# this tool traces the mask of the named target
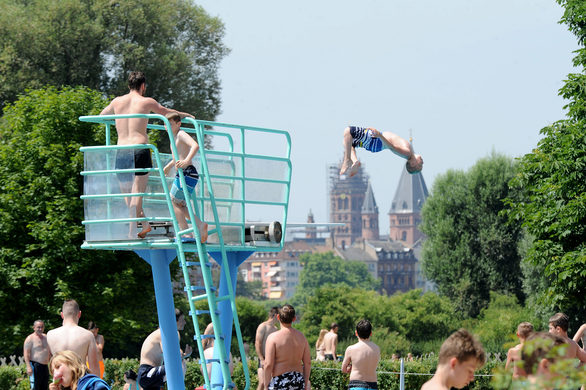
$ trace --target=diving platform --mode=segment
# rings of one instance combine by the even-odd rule
[[[176,257],[182,268],[188,300],[202,366],[212,363],[212,377],[203,369],[206,390],[234,388],[228,367],[233,328],[236,334],[248,390],[251,384],[235,302],[236,278],[239,265],[256,251],[281,251],[285,240],[292,167],[290,158],[291,140],[287,131],[183,118],[181,128],[199,143],[199,152],[192,161],[199,174],[199,180],[192,194],[187,190],[183,169],[172,169],[165,174],[164,167],[178,155],[170,123],[164,116],[156,114],[131,114],[123,115],[81,116],[80,121],[96,123],[104,128],[105,144],[80,148],[84,154],[83,189],[85,238],[82,248],[90,250],[132,250],[151,265],[160,327],[163,339],[163,352],[167,375],[167,387],[172,390],[185,390],[176,327],[169,265]],[[146,119],[149,137],[157,141],[152,144],[116,145],[114,127],[124,121]],[[174,180],[180,181],[189,216],[188,228],[181,230],[172,203],[170,188]],[[210,336],[200,333],[198,316],[208,316],[214,330],[214,358],[206,360],[203,352],[202,339]],[[123,154],[146,153],[152,157],[152,168],[137,167],[133,164],[123,166],[118,162]],[[213,286],[209,256],[221,266],[220,285]],[[192,285],[189,276],[189,268],[200,268],[205,286]],[[201,235],[194,223],[197,217],[209,225],[207,242],[201,244]],[[138,224],[151,223],[152,230],[142,239],[137,236]],[[142,199],[144,216],[138,217],[131,205],[138,196]],[[199,301],[207,301],[208,310],[196,310],[195,305]],[[137,177],[146,177],[146,188],[138,188]],[[168,153],[161,152],[157,146],[167,145]],[[185,257],[190,252],[195,254],[197,261]]]

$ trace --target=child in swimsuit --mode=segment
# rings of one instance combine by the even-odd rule
[[[199,178],[198,172],[192,162],[192,160],[199,148],[198,143],[184,131],[180,130],[181,118],[177,113],[172,113],[165,116],[169,119],[174,136],[176,140],[176,147],[179,154],[179,161],[172,160],[163,168],[166,175],[174,164],[176,168],[182,168],[188,193],[192,194]],[[188,228],[187,219],[189,218],[189,214],[183,189],[181,187],[179,172],[177,173],[170,192],[174,210],[180,230],[184,230]],[[201,242],[205,244],[208,234],[208,224],[201,221],[195,214],[196,225],[200,234]],[[192,234],[187,236],[193,237]]]
[[[345,128],[343,142],[345,150],[344,160],[340,172],[340,176],[350,170],[349,176],[352,177],[357,173],[360,166],[360,162],[357,157],[355,147],[361,147],[374,153],[387,149],[401,157],[407,159],[406,166],[407,171],[413,174],[421,171],[423,164],[423,160],[421,156],[413,152],[412,145],[406,140],[391,132],[381,132],[373,128],[366,128],[354,126],[350,126]]]

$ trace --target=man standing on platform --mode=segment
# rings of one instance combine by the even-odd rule
[[[167,108],[158,103],[155,99],[144,96],[146,89],[146,76],[141,72],[136,71],[130,73],[128,80],[129,93],[115,98],[107,107],[103,109],[100,115],[140,114],[148,114],[152,112],[162,115],[177,113],[182,117],[194,117],[190,114]],[[118,137],[117,144],[122,145],[149,144],[147,132],[148,118],[128,118],[126,119],[116,119],[116,128]],[[116,169],[152,168],[150,149],[146,148],[119,150],[116,157]],[[133,174],[119,174],[122,192],[144,193],[148,183],[148,172],[137,172]],[[142,197],[135,196],[127,200],[130,209],[131,217],[141,218],[145,217],[142,205]],[[151,229],[149,222],[145,220],[142,224],[142,230],[138,234],[138,238],[144,238]],[[131,223],[130,234],[133,239],[135,225]]]

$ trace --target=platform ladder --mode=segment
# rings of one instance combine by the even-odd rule
[[[180,231],[173,212],[174,226],[176,234],[177,254],[182,268],[189,305],[195,333],[194,340],[197,342],[206,389],[212,390],[218,387],[225,389],[236,387],[231,378],[229,367],[229,354],[226,353],[225,338],[222,332],[217,302],[228,300],[230,304],[242,363],[246,381],[245,390],[250,389],[250,378],[237,311],[231,277],[228,271],[226,252],[221,226],[206,157],[205,146],[204,127],[189,117],[184,120],[194,125],[199,148],[200,169],[200,183],[203,179],[207,186],[208,196],[202,199],[210,202],[211,206],[213,221],[207,221],[212,228],[208,232],[208,237],[217,233],[219,250],[221,254],[221,271],[226,279],[228,287],[228,295],[216,296],[217,289],[213,284],[211,270],[212,266],[208,258],[207,244],[201,243],[201,238],[195,222],[195,216],[199,217],[204,223],[203,212],[199,211],[195,199],[195,191],[191,195],[187,190],[183,169],[178,169],[181,184],[192,226]],[[186,261],[183,239],[183,235],[194,234],[199,262]],[[204,338],[213,338],[218,347],[214,349],[220,353],[220,358],[206,359],[204,355],[203,342]],[[220,384],[212,383],[208,375],[207,364],[212,362],[220,363],[223,380]],[[207,314],[211,317],[214,335],[204,335],[199,328],[198,316]],[[189,267],[200,267],[204,286],[192,285],[189,275]],[[197,310],[194,303],[206,299],[208,303],[208,310]],[[178,156],[172,131],[168,131],[171,142],[171,149],[174,156]],[[203,294],[193,295],[197,291],[204,291]],[[201,184],[199,184],[200,193],[204,192]],[[232,340],[227,340],[229,346]]]

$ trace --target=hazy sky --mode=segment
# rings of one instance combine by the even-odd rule
[[[553,0],[402,0],[314,0],[278,1],[206,0],[195,2],[224,22],[226,30],[225,43],[231,50],[219,69],[222,85],[222,112],[217,121],[288,130],[291,134],[293,173],[288,222],[304,222],[311,207],[317,221],[327,222],[327,187],[326,166],[342,159],[342,133],[345,126],[352,124],[392,131],[406,138],[412,129],[415,149],[425,160],[423,175],[431,192],[436,177],[451,169],[465,170],[494,151],[517,157],[529,152],[538,144],[540,128],[564,117],[563,101],[557,94],[572,66],[572,51],[578,48],[575,37],[559,21],[564,10]],[[371,180],[380,215],[381,234],[388,233],[388,212],[405,161],[388,152],[374,154],[359,149],[358,154]]]

